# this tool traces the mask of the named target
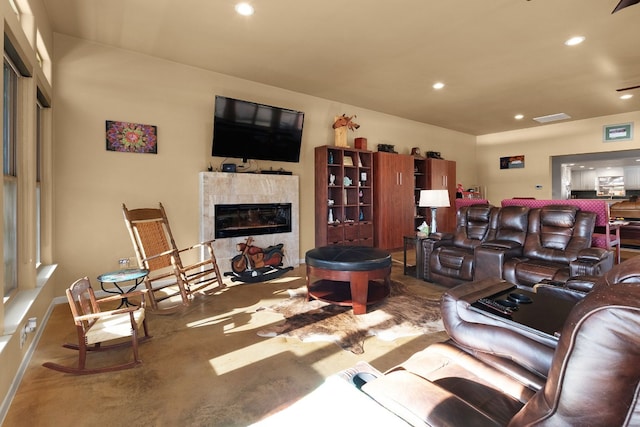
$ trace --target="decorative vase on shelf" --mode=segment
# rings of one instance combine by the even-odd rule
[[[361,209],[360,208],[359,216],[359,220],[362,221],[365,219],[364,216],[363,210]]]
[[[329,209],[328,220],[328,221],[330,224],[334,223],[333,209]]]
[[[333,152],[331,151],[329,151],[328,158],[328,162],[329,164],[333,164],[334,162]]]

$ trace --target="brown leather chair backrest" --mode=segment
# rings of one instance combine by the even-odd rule
[[[509,426],[535,425],[540,426],[578,425],[583,426],[623,426],[640,425],[640,408],[638,404],[638,387],[640,377],[640,286],[632,283],[618,283],[614,286],[599,287],[577,304],[570,314],[564,326],[545,385],[512,419]]]
[[[530,209],[528,232],[523,251],[523,255],[530,258],[554,262],[568,263],[576,259],[580,250],[590,247],[597,214],[593,212],[582,211],[571,205],[549,205],[541,208]]]
[[[498,208],[491,205],[472,205],[461,207],[457,213],[457,226],[454,235],[454,246],[471,249],[479,245],[486,240],[491,237],[490,233],[491,229],[492,216],[497,214]]]
[[[510,241],[519,243],[520,245],[524,245],[527,233],[528,227],[529,208],[524,206],[506,206],[501,208],[495,217],[496,219],[494,240],[501,241]]]

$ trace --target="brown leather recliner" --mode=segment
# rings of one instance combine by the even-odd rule
[[[492,226],[499,209],[490,205],[472,205],[461,207],[457,213],[457,223],[455,233],[433,233],[423,243],[423,250],[425,273],[426,280],[450,286],[474,280],[474,250],[484,242],[494,238]]]
[[[438,426],[470,425],[477,426],[561,426],[587,425],[600,426],[640,425],[640,407],[637,390],[640,379],[640,292],[640,258],[634,263],[624,262],[608,273],[606,284],[600,284],[574,307],[566,320],[546,374],[532,372],[518,363],[518,357],[511,357],[514,351],[530,352],[533,359],[539,348],[536,341],[521,340],[512,342],[511,347],[497,348],[494,354],[485,353],[485,360],[474,356],[472,350],[464,349],[456,342],[469,340],[508,343],[514,337],[509,330],[490,326],[460,327],[465,321],[446,327],[452,338],[449,342],[431,345],[397,367],[361,387],[364,392],[411,425]],[[458,316],[446,314],[448,310],[460,311],[460,306],[443,304],[443,316],[446,324]]]
[[[478,280],[491,277],[503,278],[503,267],[506,260],[522,255],[528,229],[529,208],[522,206],[506,206],[501,208],[495,218],[495,223],[491,226],[496,230],[492,240],[488,240],[475,249],[475,261],[476,265],[475,270],[474,280]]]
[[[509,259],[504,264],[503,278],[512,283],[523,286],[531,286],[545,279],[564,282],[571,276],[584,275],[601,275],[613,267],[613,254],[601,248],[591,248],[592,237],[596,218],[596,214],[592,212],[582,211],[573,206],[565,205],[549,205],[544,207],[530,210],[527,236],[525,242],[522,256]]]

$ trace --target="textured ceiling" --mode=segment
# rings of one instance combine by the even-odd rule
[[[43,0],[56,32],[332,100],[476,135],[540,126],[532,117],[565,112],[574,120],[640,110],[640,88],[628,92],[636,96],[623,102],[616,89],[640,84],[640,4],[611,14],[619,0],[454,0],[438,1],[410,0],[375,2],[368,0],[297,1],[287,0],[252,1],[257,13],[248,18],[235,14],[233,1],[207,0]],[[584,35],[587,41],[570,49],[562,43],[573,35]],[[446,82],[445,89],[435,92],[431,87],[436,80]],[[519,112],[526,117],[519,122],[512,117]]]

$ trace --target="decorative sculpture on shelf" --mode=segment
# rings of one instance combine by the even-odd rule
[[[347,116],[345,113],[340,116],[336,116],[332,127],[335,131],[335,145],[341,147],[347,147],[347,130],[351,130],[353,131],[359,128],[361,126],[352,120],[357,116]]]
[[[346,127],[350,130],[354,130],[359,128],[361,126],[356,123],[352,120],[357,117],[354,115],[349,117],[345,115],[347,114],[343,114],[342,116],[338,116],[335,121],[333,125],[333,129],[337,129],[341,127]]]

